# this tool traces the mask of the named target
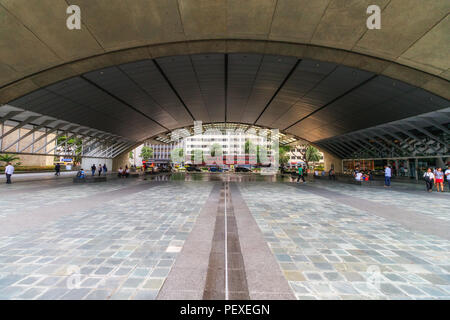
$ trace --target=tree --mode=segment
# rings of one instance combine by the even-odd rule
[[[153,157],[153,150],[152,148],[147,146],[143,146],[141,150],[140,157],[145,161],[147,161]]]
[[[222,146],[220,144],[216,143],[214,143],[210,148],[210,156],[214,157],[222,152]]]
[[[289,155],[287,154],[290,150],[291,149],[290,146],[279,146],[279,164],[283,166],[287,164],[288,164],[289,160]]]
[[[133,151],[130,151],[129,154],[129,159],[134,159]]]
[[[57,141],[58,151],[63,153],[64,154],[73,154],[73,163],[77,163],[81,162],[82,144],[82,140],[81,138],[73,137],[69,139],[68,140],[68,136],[58,136]]]
[[[6,163],[12,162],[16,160],[20,160],[20,157],[16,156],[18,155],[10,154],[2,154],[4,155],[0,155],[0,162],[4,162],[6,166],[8,164]]]
[[[320,153],[318,149],[311,145],[308,145],[308,146],[304,154],[303,155],[303,159],[307,166],[309,166],[309,162],[316,162],[320,161]]]
[[[195,162],[195,158],[201,158],[201,162],[203,163],[204,161],[203,150],[199,149],[195,149],[193,150],[192,151],[191,158],[191,162],[193,163]]]

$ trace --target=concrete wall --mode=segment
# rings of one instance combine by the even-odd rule
[[[112,159],[100,158],[82,158],[81,165],[81,166],[86,172],[90,172],[90,169],[93,164],[95,164],[97,168],[99,164],[104,165],[102,164],[106,164],[109,173],[112,170],[113,166],[113,161]]]
[[[119,168],[120,167],[124,168],[127,165],[129,168],[131,165],[129,157],[129,151],[132,149],[130,149],[125,152],[124,152],[115,158],[113,159],[112,164],[113,171],[117,171]]]
[[[324,157],[324,167],[326,171],[330,170],[333,165],[336,173],[341,173],[343,172],[342,163],[342,159],[334,155],[333,155],[326,151],[322,150],[319,150],[323,153]]]

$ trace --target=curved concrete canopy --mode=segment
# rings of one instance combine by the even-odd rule
[[[253,124],[259,126],[275,128],[313,142],[361,129],[450,107],[449,101],[425,90],[385,76],[341,65],[289,56],[234,53],[228,54],[211,53],[207,54],[181,55],[136,61],[89,72],[52,84],[9,102],[9,105],[121,136],[134,141],[141,141],[161,133],[181,127],[191,126],[196,119],[206,123],[229,122]]]
[[[450,27],[450,3],[445,0],[422,1],[376,0],[285,0],[281,1],[271,0],[126,0],[95,1],[85,0],[72,1],[58,0],[0,0],[0,103],[5,103],[45,85],[99,68],[131,61],[170,55],[210,52],[247,52],[288,55],[342,64],[385,75],[425,89],[449,99],[448,81],[449,77]],[[67,30],[66,25],[66,7],[74,2],[81,7],[82,30]],[[380,30],[368,30],[366,26],[366,8],[372,4],[378,4],[382,10],[382,26]]]
[[[317,141],[357,130],[448,107],[449,91],[450,3],[444,0],[428,1],[347,0],[253,0],[245,1],[203,0],[155,1],[145,0],[77,1],[82,13],[82,30],[68,30],[65,26],[67,5],[73,1],[56,0],[36,1],[14,0],[0,0],[0,103],[5,103],[119,135],[138,141],[175,128],[192,125],[193,119],[214,122],[232,121],[279,128],[309,141]],[[366,7],[377,3],[382,9],[382,30],[367,30],[366,25]]]

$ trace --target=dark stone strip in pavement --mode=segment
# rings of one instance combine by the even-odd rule
[[[416,232],[420,232],[436,236],[445,239],[450,240],[450,222],[444,220],[431,217],[414,211],[402,209],[402,208],[392,205],[386,205],[340,193],[309,185],[301,185],[290,183],[286,183],[288,186],[295,187],[336,202],[347,205],[352,207],[378,216],[400,224],[411,231]],[[416,201],[420,201],[419,197]]]
[[[263,236],[263,235],[245,202],[240,192],[236,183],[231,183],[230,187],[234,211],[246,275],[248,288],[250,299],[267,300],[277,299],[288,300],[294,300],[296,298],[291,289],[287,280],[282,273],[280,267]]]
[[[58,203],[57,205],[50,205],[27,211],[27,212],[12,214],[0,219],[0,236],[6,236],[23,231],[38,227],[62,217],[81,211],[101,206],[107,202],[127,195],[134,194],[167,182],[153,182],[151,183],[141,183],[108,192],[96,193],[91,196],[67,202]],[[15,203],[11,203],[12,207]]]
[[[186,240],[181,251],[177,256],[176,260],[157,297],[158,300],[201,300],[203,297],[208,269],[210,254],[211,252],[219,200],[221,185],[220,183],[215,183],[211,192],[206,202],[198,216],[192,230]]]
[[[220,196],[220,202],[218,208],[211,252],[209,262],[207,277],[203,299],[206,300],[226,300],[225,259],[225,191],[227,195],[226,199],[227,217],[227,257],[228,267],[226,271],[228,276],[228,300],[249,300],[249,296],[243,259],[240,249],[240,245],[236,222],[229,189],[222,188]],[[223,186],[227,185],[226,181]]]

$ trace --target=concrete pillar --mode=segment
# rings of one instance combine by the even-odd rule
[[[114,158],[112,162],[112,169],[113,171],[117,171],[119,168],[120,167],[124,168],[126,166],[130,167],[131,166],[129,157],[129,153],[131,149],[132,148],[128,149],[119,155]]]
[[[324,167],[325,171],[329,171],[333,166],[336,173],[341,173],[343,172],[342,159],[323,150],[319,150],[323,153],[324,159]]]
[[[438,157],[436,161],[436,166],[439,167],[444,168],[445,166],[445,164],[442,158],[440,157]]]

